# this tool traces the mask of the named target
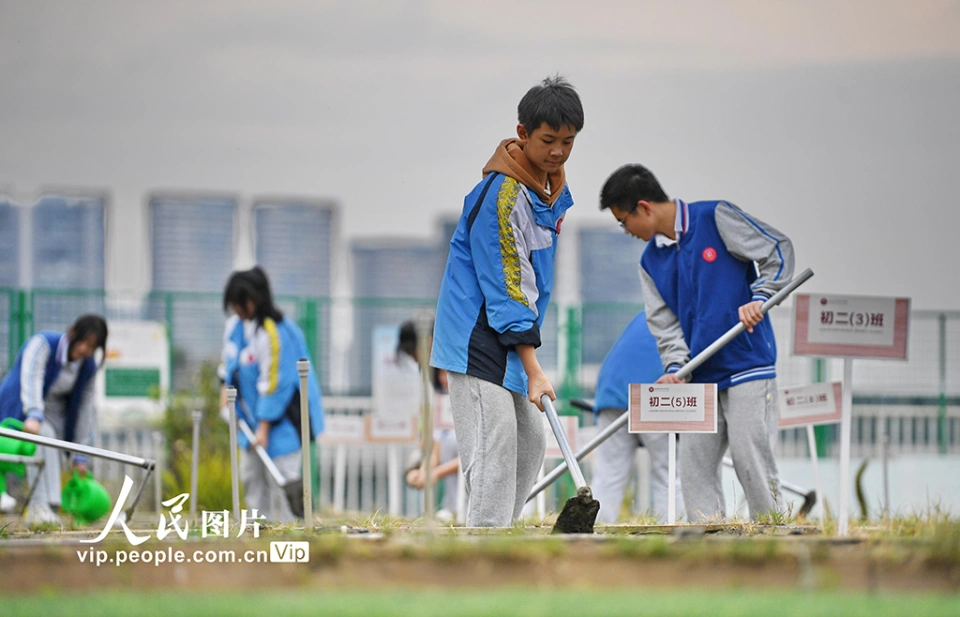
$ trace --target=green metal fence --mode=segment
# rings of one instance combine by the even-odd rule
[[[66,328],[81,313],[98,312],[109,320],[145,319],[163,322],[167,329],[173,390],[192,390],[201,364],[219,360],[225,317],[219,293],[153,292],[139,297],[97,290],[20,289],[0,288],[0,351],[0,375],[6,373],[24,342],[37,330]],[[911,319],[907,361],[856,360],[854,376],[855,414],[882,417],[895,408],[909,408],[911,414],[933,420],[932,429],[925,427],[920,433],[927,435],[933,430],[933,441],[941,453],[960,445],[960,311],[913,311]],[[369,396],[371,389],[372,331],[379,325],[397,325],[424,310],[434,310],[434,298],[341,298],[280,296],[277,305],[303,329],[325,394]],[[586,303],[559,307],[552,304],[542,327],[543,345],[538,354],[545,369],[553,373],[560,397],[591,396],[599,365],[611,344],[642,306],[622,303]],[[781,386],[840,379],[839,360],[791,356],[792,327],[789,308],[777,308],[770,314],[779,347],[778,374]],[[825,444],[833,439],[832,428],[817,429]]]

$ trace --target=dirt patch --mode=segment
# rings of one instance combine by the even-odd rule
[[[115,535],[96,545],[79,543],[80,534],[51,534],[5,540],[0,545],[0,594],[117,588],[202,590],[248,588],[380,589],[385,588],[532,586],[539,588],[600,588],[604,587],[681,588],[763,588],[825,590],[960,591],[960,563],[940,558],[930,545],[914,542],[838,541],[813,535],[727,534],[600,534],[588,537],[548,536],[542,529],[501,534],[466,535],[466,531],[434,535],[417,532],[395,532],[390,535],[328,532],[308,537],[295,533],[267,534],[250,541],[169,537],[164,541],[151,540],[136,548]],[[309,542],[309,561],[297,563],[269,563],[271,542]],[[199,562],[197,552],[207,562],[230,554],[235,563]],[[144,551],[150,551],[150,563],[131,563],[134,550],[142,561]],[[162,552],[164,563],[153,563]],[[244,556],[260,561],[244,563]],[[179,551],[184,561],[175,563]]]

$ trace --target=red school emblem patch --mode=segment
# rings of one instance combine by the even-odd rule
[[[710,263],[714,262],[717,257],[717,253],[715,249],[711,247],[707,247],[702,253],[702,257],[706,262]]]

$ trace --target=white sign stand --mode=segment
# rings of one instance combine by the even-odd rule
[[[844,369],[842,387],[840,464],[840,485],[837,536],[845,536],[849,534],[850,468],[853,358],[858,357],[906,360],[910,302],[910,298],[894,298],[816,294],[797,294],[794,306],[794,355],[807,355],[823,357],[844,357]]]
[[[809,450],[814,478],[814,487],[816,499],[816,505],[818,516],[822,526],[825,522],[825,513],[821,483],[819,471],[818,458],[815,433],[813,425],[806,425],[806,431]]]
[[[779,394],[779,429],[805,427],[814,478],[817,510],[821,524],[825,522],[819,471],[814,425],[833,424],[842,422],[842,383],[834,382],[830,383],[816,383],[804,386],[781,388]]]
[[[717,389],[716,384],[629,384],[628,432],[633,433],[668,433],[668,525],[676,524],[676,438],[678,432],[699,433],[717,433]]]
[[[841,430],[840,459],[840,488],[838,508],[838,514],[839,518],[837,532],[839,536],[846,536],[849,532],[849,524],[850,478],[851,427],[852,423],[852,387],[853,359],[848,357],[844,359]]]
[[[677,434],[673,432],[668,433],[668,476],[669,480],[668,485],[668,524],[675,524],[677,519],[676,512],[676,440]]]
[[[347,453],[347,445],[352,444],[363,444],[365,440],[365,422],[362,416],[332,414],[326,417],[325,430],[320,437],[322,444],[335,445],[334,466],[333,501],[332,505],[334,512],[341,513],[345,508]]]

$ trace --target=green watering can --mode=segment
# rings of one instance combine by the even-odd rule
[[[31,457],[35,454],[36,444],[0,435],[0,454]],[[25,478],[25,464],[0,461],[0,493],[6,493],[6,473],[14,473],[21,478]],[[23,431],[23,422],[9,416],[0,422],[0,427],[13,430]]]
[[[62,492],[62,510],[71,515],[81,524],[93,523],[109,512],[111,508],[111,498],[105,487],[94,479],[90,470],[82,476],[79,470],[74,470],[73,476],[66,483]]]

